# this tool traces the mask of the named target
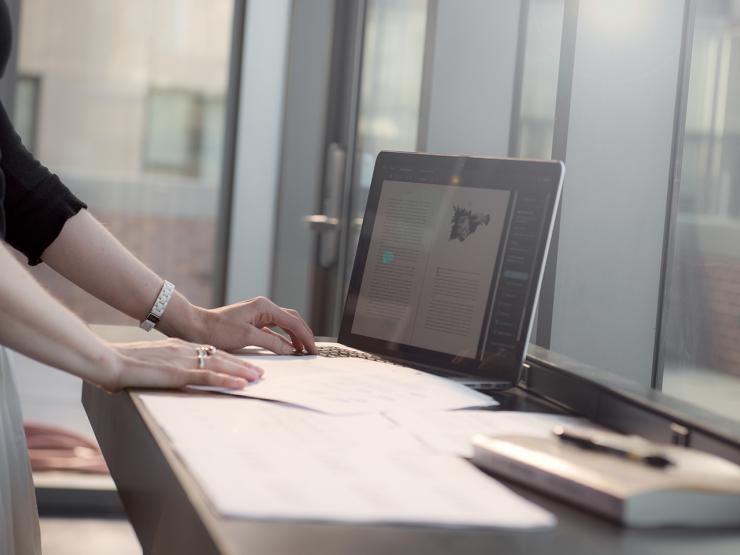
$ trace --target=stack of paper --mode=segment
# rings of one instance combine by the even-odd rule
[[[450,380],[406,367],[355,359],[348,365],[346,359],[332,358],[281,356],[271,356],[254,360],[266,371],[262,379],[249,384],[241,390],[201,387],[196,389],[215,391],[232,395],[285,402],[333,414],[355,414],[384,412],[401,408],[410,409],[431,409],[446,410],[462,408],[494,406],[498,403],[490,397]]]
[[[147,407],[172,440],[176,449],[203,487],[219,512],[229,516],[276,520],[293,520],[397,523],[505,528],[540,528],[555,525],[554,517],[485,475],[465,460],[433,451],[414,435],[381,414],[338,417],[265,402],[152,394],[141,396]]]
[[[584,419],[552,414],[475,410],[437,411],[418,411],[404,410],[388,413],[387,417],[435,452],[456,455],[469,458],[473,456],[472,437],[477,434],[492,436],[516,434],[543,438],[552,437],[552,430],[555,425],[584,427]]]
[[[262,379],[238,391],[199,387],[251,399],[153,394],[141,396],[149,410],[171,438],[179,454],[192,471],[220,513],[236,517],[288,520],[406,523],[451,526],[473,526],[515,528],[541,528],[555,525],[554,516],[515,494],[460,457],[469,456],[474,433],[546,435],[555,423],[574,424],[571,420],[556,416],[455,409],[470,409],[497,405],[493,398],[446,379],[404,367],[368,361],[304,357],[269,356],[256,360],[265,371]]]

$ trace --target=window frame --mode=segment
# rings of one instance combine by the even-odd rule
[[[666,204],[666,210],[662,251],[655,337],[654,356],[651,380],[651,387],[657,390],[662,390],[666,345],[666,335],[664,331],[668,317],[668,308],[667,297],[670,290],[670,270],[673,266],[680,192],[680,187],[688,98],[696,5],[695,0],[685,0],[685,13],[677,95],[674,118],[674,133],[671,157],[672,159]]]
[[[692,49],[696,8],[696,0],[683,0],[684,8],[673,126],[669,173],[666,198],[656,311],[653,356],[649,379],[652,389],[662,390],[665,347],[664,329],[667,315],[666,297],[670,286],[670,269],[673,262],[673,252],[680,185]],[[552,151],[552,158],[566,161],[572,86],[575,61],[580,0],[564,0],[563,24],[559,65]],[[561,205],[553,232],[553,238],[543,278],[533,336],[538,345],[550,349],[553,326],[556,276],[557,272]],[[511,121],[520,121],[519,105],[515,102]],[[529,3],[533,0],[523,0],[522,17],[527,17]],[[520,27],[526,32],[526,24]],[[523,54],[518,63],[523,63]]]

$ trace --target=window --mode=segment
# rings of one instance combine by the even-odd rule
[[[663,328],[664,359],[663,390],[725,416],[740,421],[740,158],[737,153],[740,148],[740,1],[698,2],[697,6],[693,42],[678,206],[673,233],[674,245],[666,295],[667,310]]]
[[[427,10],[427,0],[370,0],[367,4],[365,25],[359,105],[357,117],[355,177],[353,181],[352,219],[357,224],[362,221],[376,156],[382,150],[415,150],[417,143],[417,138]],[[352,252],[354,252],[359,234],[359,225],[354,225],[352,231]],[[345,270],[347,279],[352,268],[350,263]]]
[[[233,0],[127,0],[60,2],[53,0],[24,0],[18,36],[19,75],[29,76],[18,79],[16,123],[38,158],[68,185],[130,250],[164,277],[174,282],[193,302],[210,306],[213,295],[214,259],[220,189],[226,94],[231,44]],[[94,299],[41,265],[33,270],[36,276],[73,310],[92,323],[132,323],[129,319]]]
[[[37,133],[41,84],[41,79],[37,77],[25,75],[20,75],[17,80],[17,85],[15,101],[14,123],[16,130],[22,139],[25,146],[33,153],[36,149]]]
[[[552,154],[553,134],[560,44],[562,35],[564,0],[530,0],[528,7],[523,62],[521,100],[518,135],[515,153],[519,156],[529,158],[550,159]]]
[[[360,103],[358,118],[357,141],[360,152],[358,158],[359,182],[362,192],[358,214],[363,211],[376,156],[380,150],[415,150],[417,135],[426,17],[426,0],[371,0],[367,6],[366,24],[362,68]]]
[[[202,137],[202,114],[203,98],[196,93],[173,91],[154,91],[149,92],[147,99],[143,163],[146,170],[170,171],[187,175],[198,175],[200,159],[199,155]]]
[[[224,132],[223,119],[224,103],[221,97],[210,98],[198,92],[167,90],[152,90],[148,92],[143,144],[144,151],[142,157],[143,170],[149,173],[167,173],[206,178],[214,181],[219,175]]]

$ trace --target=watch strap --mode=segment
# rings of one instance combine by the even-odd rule
[[[154,303],[147,317],[140,323],[140,327],[146,331],[150,331],[156,327],[160,320],[175,290],[174,284],[166,280],[165,280],[157,298]]]

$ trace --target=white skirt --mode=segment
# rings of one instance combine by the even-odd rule
[[[9,366],[7,354],[0,345],[0,555],[37,555],[41,553],[38,515],[30,465],[24,432],[20,403]]]

